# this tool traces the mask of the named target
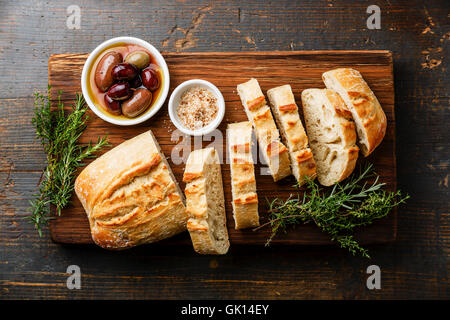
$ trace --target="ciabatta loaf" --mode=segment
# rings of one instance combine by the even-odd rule
[[[187,211],[190,217],[187,224],[187,228],[190,234],[195,251],[202,254],[224,254],[228,251],[229,245],[225,211],[224,196],[220,163],[216,150],[212,147],[191,152],[187,161],[183,179],[186,184],[185,190]]]
[[[359,137],[359,145],[364,156],[366,157],[373,152],[375,148],[379,145],[385,136],[387,123],[386,116],[380,104],[375,95],[369,87],[366,82],[358,71],[350,68],[341,68],[333,70],[324,73],[322,77],[327,88],[334,90],[340,95],[351,112],[356,125],[357,132]]]
[[[145,243],[155,242],[172,236],[185,230],[188,217],[185,209],[183,195],[159,146],[151,131],[149,131],[124,142],[98,158],[86,167],[77,178],[75,184],[75,191],[85,210],[89,220],[92,238],[97,245],[108,249],[122,249]]]
[[[256,190],[256,183],[252,153],[252,126],[251,122],[246,121],[244,122],[229,124],[227,130],[227,141],[230,158],[231,181],[232,191],[232,202],[234,219],[236,229],[241,229],[259,226],[258,201]]]
[[[248,81],[237,86],[237,90],[248,118],[254,126],[259,146],[266,161],[274,181],[277,181],[291,174],[290,162],[287,148],[279,141],[279,133],[269,107],[267,106],[265,98],[256,79],[253,78]]]
[[[297,106],[290,85],[284,85],[268,90],[267,93],[271,107],[282,136],[283,141],[289,150],[291,168],[293,174],[300,185],[304,183],[306,178],[314,179],[316,175],[316,167],[312,152],[308,145],[308,138],[300,119]]]
[[[355,145],[356,141],[356,135],[355,126],[350,113],[341,97],[334,91],[327,89],[307,89],[302,92],[302,102],[305,121],[311,147],[317,166],[318,181],[323,185],[329,186],[344,179],[350,175],[354,169],[358,155],[359,148]]]

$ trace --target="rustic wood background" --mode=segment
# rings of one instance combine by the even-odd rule
[[[257,77],[263,92],[280,85],[290,83],[296,99],[300,104],[302,91],[308,88],[325,87],[321,78],[322,72],[335,68],[352,66],[361,72],[382,105],[388,121],[388,128],[382,144],[369,158],[359,160],[363,166],[365,161],[372,163],[380,178],[391,191],[396,189],[395,131],[393,73],[392,54],[388,51],[359,51],[313,51],[197,53],[164,53],[170,72],[170,86],[169,95],[180,83],[193,78],[200,78],[216,84],[224,96],[226,107],[224,119],[218,128],[223,134],[223,141],[216,137],[207,138],[203,143],[204,148],[214,143],[223,160],[222,171],[229,238],[232,246],[240,244],[264,245],[270,236],[271,230],[268,226],[255,233],[252,229],[236,230],[232,210],[231,179],[226,150],[226,124],[248,120],[236,90],[236,85],[244,82],[253,77]],[[123,127],[107,123],[95,115],[92,111],[87,111],[91,121],[78,142],[86,144],[98,140],[99,135],[108,134],[110,143],[115,146],[151,128],[169,162],[181,189],[185,190],[185,184],[182,180],[185,167],[185,162],[177,164],[170,157],[175,146],[183,141],[176,135],[177,141],[171,139],[176,127],[170,122],[166,102],[159,112],[149,120],[137,126]],[[67,110],[71,109],[70,105],[81,90],[80,80],[83,66],[88,54],[53,54],[49,60],[49,82],[55,102],[59,92]],[[86,213],[77,197],[73,195],[72,204],[65,208],[60,216],[50,222],[50,235],[55,242],[69,244],[93,243]],[[259,160],[255,168],[259,201],[259,211],[261,224],[267,222],[268,212],[267,201],[277,197],[285,199],[297,190],[293,186],[296,182],[293,176],[275,183],[270,175],[260,174],[262,168]],[[312,224],[304,224],[287,233],[278,235],[271,243],[291,245],[297,244],[318,245],[330,244],[329,237]],[[389,216],[365,228],[360,229],[357,236],[361,243],[370,244],[387,242],[395,240],[397,223],[396,209]],[[186,232],[179,236],[154,245],[191,245],[190,235]],[[192,150],[195,142],[192,137],[185,140]],[[188,153],[182,155],[186,161]]]
[[[0,1],[0,56],[1,74],[0,97],[0,299],[82,298],[119,299],[140,298],[252,298],[287,299],[328,298],[369,299],[408,298],[449,299],[449,149],[448,120],[450,115],[448,63],[450,31],[448,1],[442,1],[244,1],[88,1],[71,1],[49,2],[20,0],[15,2]],[[30,225],[21,218],[27,216],[28,203],[36,189],[46,157],[36,139],[30,121],[33,114],[33,92],[46,90],[48,59],[54,53],[89,52],[100,42],[118,35],[131,35],[147,39],[164,52],[306,50],[392,50],[394,59],[396,107],[398,187],[413,197],[398,212],[398,239],[395,243],[371,246],[372,261],[353,256],[333,247],[282,247],[240,246],[232,247],[228,255],[221,257],[199,256],[188,247],[159,248],[146,246],[122,252],[108,252],[94,246],[70,246],[54,244],[46,231],[41,239]],[[366,289],[366,268],[373,263],[381,267],[382,274],[382,290]],[[82,290],[66,289],[66,268],[71,264],[79,265],[82,272]],[[81,30],[71,30],[66,27],[67,7],[75,3],[81,7]],[[381,9],[381,30],[367,30],[367,6],[377,4]]]

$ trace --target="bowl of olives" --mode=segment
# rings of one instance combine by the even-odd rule
[[[81,80],[82,92],[87,104],[96,115],[107,122],[118,125],[134,125],[150,119],[163,105],[168,93],[170,81],[168,68],[164,59],[158,50],[146,41],[132,37],[117,37],[104,42],[94,49],[87,59],[83,68]]]

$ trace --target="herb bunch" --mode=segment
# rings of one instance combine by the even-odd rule
[[[75,176],[77,169],[84,165],[83,160],[94,157],[95,153],[108,145],[107,137],[99,137],[96,144],[89,143],[85,147],[76,143],[86,127],[88,118],[86,114],[87,108],[83,96],[77,94],[75,103],[70,113],[66,114],[64,110],[64,105],[61,101],[61,92],[58,93],[57,109],[52,110],[51,106],[50,85],[46,96],[35,92],[35,113],[32,122],[36,130],[36,134],[40,141],[47,156],[47,165],[43,171],[38,192],[30,202],[31,206],[31,214],[28,218],[35,226],[40,236],[42,236],[41,227],[51,219],[50,205],[56,206],[56,214],[60,215],[63,208],[67,206],[73,193]]]
[[[336,183],[331,191],[325,191],[316,183],[309,178],[306,183],[306,189],[302,196],[295,197],[291,195],[286,201],[276,198],[269,203],[269,221],[254,230],[271,225],[271,234],[265,245],[269,246],[273,238],[281,231],[287,232],[289,226],[313,222],[324,232],[328,234],[333,242],[337,242],[341,248],[348,249],[354,256],[358,253],[364,257],[370,258],[367,250],[359,245],[352,233],[358,227],[369,225],[375,220],[386,216],[392,208],[406,201],[410,196],[402,196],[400,191],[394,192],[383,190],[385,183],[379,183],[379,176],[374,173],[371,163],[360,169],[359,174],[354,173],[346,183]],[[368,179],[376,177],[373,183],[368,183]]]

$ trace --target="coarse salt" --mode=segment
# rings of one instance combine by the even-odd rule
[[[183,93],[177,110],[177,114],[184,127],[185,127],[191,130],[195,130],[200,129],[208,125],[217,115],[218,111],[217,98],[207,89],[198,87],[194,87]]]

